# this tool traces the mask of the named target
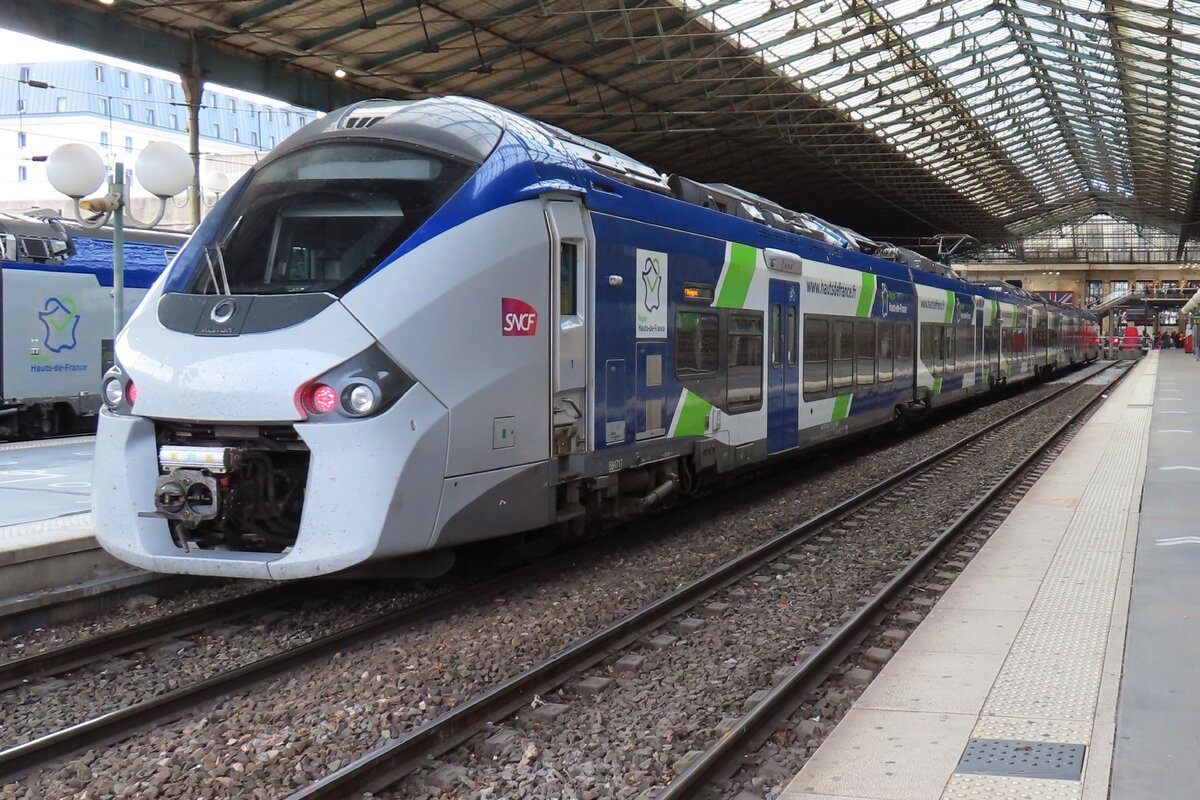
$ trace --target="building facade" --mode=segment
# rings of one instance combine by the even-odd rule
[[[181,81],[164,73],[101,61],[74,60],[50,62],[0,64],[0,209],[53,208],[71,214],[68,200],[54,190],[46,178],[44,158],[62,144],[76,142],[92,146],[110,167],[121,161],[132,172],[138,153],[152,141],[167,141],[188,150],[188,114]],[[223,172],[232,182],[276,144],[317,116],[313,110],[265,102],[205,88],[200,115],[201,182],[211,172]],[[133,180],[131,193],[135,216],[150,217],[157,202]],[[185,200],[182,196],[169,203],[167,222],[179,224],[189,221]],[[204,200],[211,205],[216,196],[208,193]]]

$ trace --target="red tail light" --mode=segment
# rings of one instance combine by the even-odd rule
[[[313,383],[302,389],[299,395],[301,409],[307,413],[320,414],[325,414],[335,410],[338,404],[338,396],[336,391],[330,386],[320,383]]]
[[[126,398],[129,405],[132,406],[136,403],[138,392],[136,386],[132,380],[128,382],[126,389]]]

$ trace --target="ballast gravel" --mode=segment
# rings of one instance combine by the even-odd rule
[[[436,622],[381,639],[201,709],[186,718],[79,757],[0,788],[0,800],[98,797],[281,798],[411,729],[745,550],[1054,389],[1038,387],[886,446],[833,469],[799,478],[789,487],[748,503],[731,492],[722,513],[530,584]],[[733,614],[706,623],[660,651],[638,650],[648,659],[640,670],[597,674],[616,681],[592,703],[568,689],[547,700],[567,705],[567,712],[518,722],[531,732],[494,759],[479,758],[403,785],[405,797],[633,797],[667,778],[690,745],[714,734],[723,717],[740,713],[742,688],[768,686],[775,666],[796,660],[805,643],[814,641],[878,579],[880,566],[914,545],[900,542],[887,521],[844,530],[838,539],[856,546],[821,546],[792,573],[775,573],[758,586],[747,580],[717,599],[732,606]],[[4,729],[5,741],[54,726],[39,710],[49,696],[86,696],[86,689],[67,681],[23,705],[20,730]],[[256,635],[235,632],[221,641],[233,660]],[[968,493],[983,480],[959,474],[956,482]],[[926,519],[907,508],[895,518]],[[936,515],[940,502],[915,504]],[[454,766],[462,748],[446,764]]]

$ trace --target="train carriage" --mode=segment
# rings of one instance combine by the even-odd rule
[[[158,571],[280,579],[312,576],[527,530],[631,518],[727,475],[981,394],[1005,378],[1033,378],[1028,326],[1034,301],[1016,291],[968,284],[939,264],[731,187],[666,177],[608,148],[473,100],[446,98],[415,102],[367,101],[328,115],[297,133],[231,188],[119,336],[97,443],[96,524],[101,544],[130,563]]]

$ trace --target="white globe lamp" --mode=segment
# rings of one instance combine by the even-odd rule
[[[193,164],[191,159],[179,146],[166,142],[152,142],[144,148],[136,161],[135,173],[142,186],[158,197],[171,197],[183,191],[191,181],[193,174]]]
[[[47,160],[47,176],[56,191],[75,199],[85,197],[98,189],[105,179],[106,169],[103,161],[98,153],[88,146],[77,143],[63,145],[55,149]]]
[[[219,171],[213,171],[206,174],[204,182],[205,189],[214,193],[219,194],[228,191],[230,184],[230,179],[226,173]]]

